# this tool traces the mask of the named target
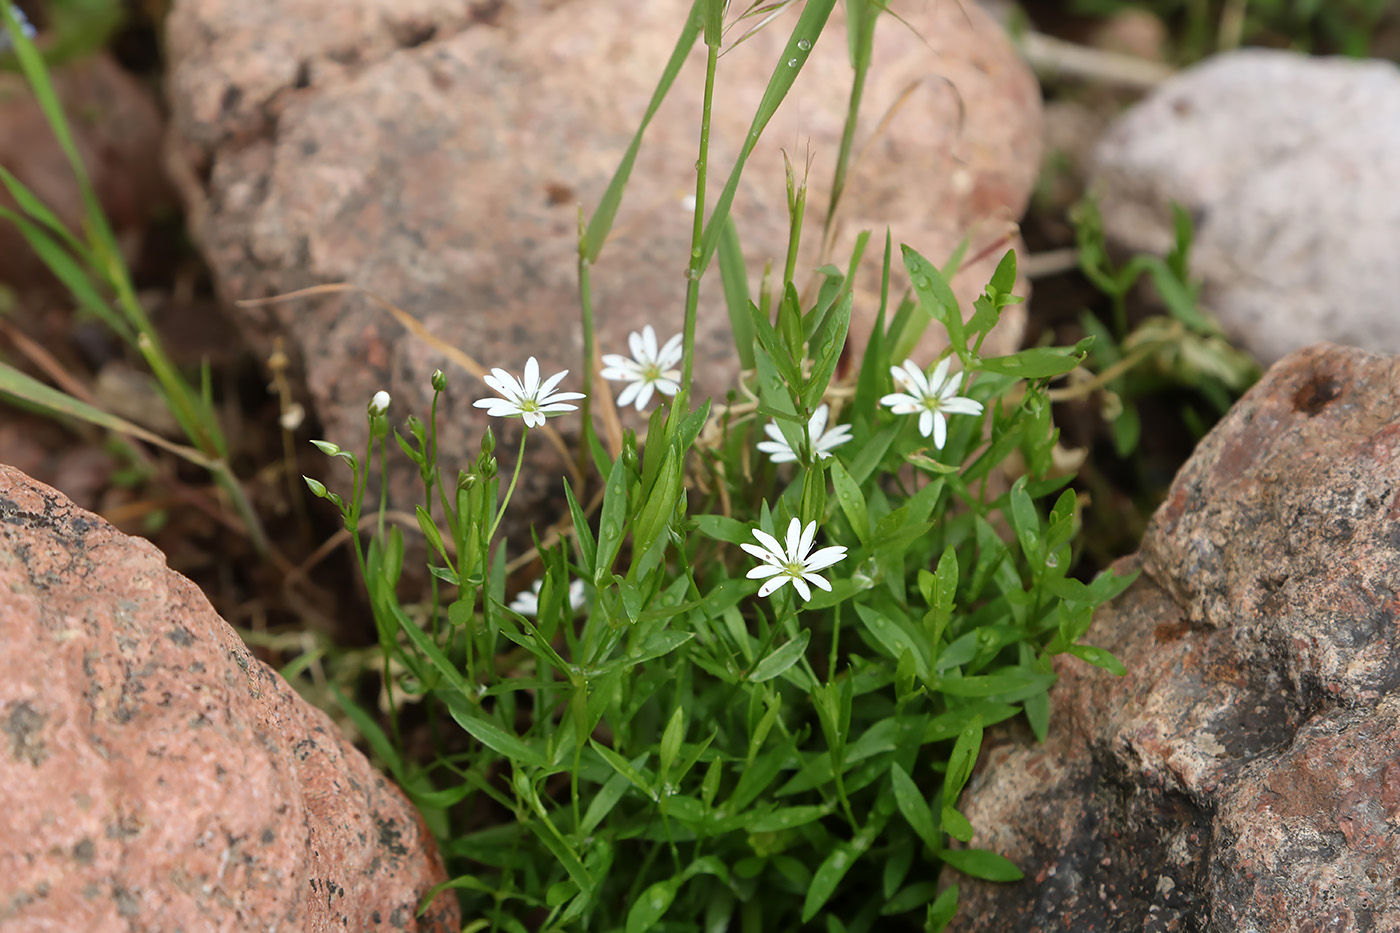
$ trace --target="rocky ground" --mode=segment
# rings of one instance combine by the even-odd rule
[[[1226,334],[1267,364],[1284,360],[1193,454],[1222,411],[1188,379],[1154,383],[1136,452],[1123,456],[1114,446],[1103,397],[1059,407],[1067,445],[1087,451],[1080,487],[1092,496],[1084,575],[1119,557],[1145,569],[1143,580],[1097,622],[1098,642],[1153,673],[1150,683],[1115,682],[1066,666],[1065,727],[1044,749],[1000,736],[990,758],[1037,777],[1034,788],[985,767],[969,791],[969,817],[1008,828],[979,844],[1048,864],[1036,889],[968,889],[987,921],[980,929],[1306,929],[1299,917],[1346,928],[1396,905],[1394,357],[1400,351],[1400,75],[1392,62],[1310,58],[1265,48],[1211,58],[1177,74],[1203,47],[1182,14],[1066,15],[1055,2],[1005,6],[911,1],[906,28],[882,31],[867,114],[890,113],[842,205],[833,258],[863,229],[887,224],[930,256],[948,253],[966,235],[971,259],[955,284],[965,299],[978,290],[1005,247],[1023,250],[1024,318],[1007,321],[1001,349],[1083,335],[1085,309],[1113,320],[1111,305],[1065,252],[1076,244],[1070,208],[1089,187],[1101,192],[1104,231],[1119,255],[1170,250],[1175,200],[1194,224],[1201,299]],[[80,508],[151,540],[180,578],[144,566],[160,592],[142,624],[161,625],[169,603],[200,602],[187,576],[274,667],[312,647],[340,647],[314,666],[315,689],[360,669],[348,650],[374,640],[338,524],[300,484],[333,470],[306,442],[328,436],[350,447],[364,443],[363,403],[387,386],[405,411],[425,408],[428,376],[437,367],[463,388],[447,413],[446,449],[473,449],[475,379],[363,299],[340,296],[273,308],[236,309],[235,300],[348,281],[399,305],[486,365],[514,365],[533,352],[562,368],[578,359],[575,329],[577,208],[597,199],[637,120],[684,2],[175,2],[132,19],[97,55],[55,72],[78,142],[142,293],[176,360],[192,369],[207,360],[237,469],[277,547],[260,556],[203,473],[163,454],[125,448],[82,424],[60,424],[13,408],[0,415],[6,528],[45,529],[14,585],[46,587],[77,564],[122,576],[94,550],[119,546],[115,530],[92,525]],[[162,434],[173,430],[135,360],[72,303],[5,227],[0,227],[0,351],[8,362]],[[657,116],[654,144],[595,276],[603,343],[676,305],[689,217],[693,81]],[[289,720],[239,751],[277,780],[277,766],[325,717],[250,673],[237,643],[168,634],[159,657],[137,656],[117,616],[77,634],[146,673],[63,701],[96,703],[115,729],[174,652],[212,652],[202,677],[248,677],[249,705],[208,740],[246,742],[242,718]],[[822,156],[840,136],[844,45],[818,43],[803,104],[779,112],[737,213],[754,280],[784,241],[781,152],[815,155],[813,229],[826,205]],[[0,160],[73,224],[81,215],[62,162],[16,75],[0,72]],[[716,115],[716,153],[733,153],[780,37],[762,34],[726,60],[725,93],[743,104]],[[279,857],[283,824],[297,815],[249,808],[246,825],[228,830],[250,883]],[[43,739],[44,715],[9,704],[5,730],[40,794],[58,739]],[[58,639],[82,671],[80,642],[36,595],[5,623],[26,637]],[[717,394],[735,374],[717,299],[701,341],[705,386]],[[392,820],[400,833],[418,834],[406,804],[363,773],[364,820]],[[103,849],[108,826],[72,826],[59,849],[107,878]],[[434,857],[406,868],[401,906],[441,874]],[[1126,302],[1130,326],[1163,311],[1151,288]],[[100,751],[115,738],[63,743],[138,781]],[[542,483],[521,492],[542,523],[556,514]],[[379,908],[326,899],[326,922]],[[339,740],[321,748],[352,771],[365,763]],[[315,819],[316,785],[284,788]],[[1394,16],[1372,33],[1378,56],[1397,36]],[[1261,27],[1253,40],[1273,47],[1299,42]],[[1018,47],[1000,23],[1035,26]],[[1362,348],[1296,351],[1323,338]],[[408,501],[406,474],[391,480],[395,502]],[[316,880],[360,867],[317,866]],[[1065,817],[1030,827],[1048,805]]]

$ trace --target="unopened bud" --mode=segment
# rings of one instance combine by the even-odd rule
[[[445,390],[447,383],[445,375],[441,370],[435,370],[431,377],[431,385],[435,391],[440,392]]]
[[[390,394],[384,390],[380,390],[374,394],[369,404],[368,410],[371,415],[383,415],[387,410],[390,404],[391,400]]]

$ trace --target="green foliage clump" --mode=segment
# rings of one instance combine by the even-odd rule
[[[870,930],[891,921],[940,930],[955,913],[958,887],[940,869],[1000,882],[1023,877],[1002,854],[978,848],[958,801],[975,768],[986,728],[1020,716],[1041,739],[1049,728],[1053,657],[1064,653],[1122,674],[1109,653],[1082,642],[1095,608],[1131,582],[1108,572],[1087,583],[1072,576],[1079,503],[1053,468],[1054,429],[1047,386],[1079,366],[1092,343],[984,358],[982,344],[1014,297],[1015,254],[1006,255],[966,322],[948,283],[962,251],[941,268],[906,245],[900,255],[912,288],[891,303],[892,243],[885,237],[881,307],[853,379],[835,378],[849,339],[854,271],[869,241],[862,235],[847,270],[825,265],[807,299],[794,279],[806,187],[788,170],[792,241],[775,302],[750,300],[737,233],[727,217],[747,149],[709,217],[696,216],[680,371],[653,347],[634,370],[679,391],[652,413],[644,436],[627,433],[613,449],[595,433],[588,399],[582,400],[586,490],[564,482],[571,523],[565,536],[535,541],[542,574],[537,591],[508,602],[505,545],[495,540],[532,432],[543,431],[552,383],[529,366],[523,381],[496,371],[491,414],[529,416],[505,491],[489,431],[473,466],[445,482],[436,460],[436,399],[447,380],[434,377],[434,415],[393,432],[383,398],[370,407],[371,446],[359,457],[325,441],[317,446],[350,466],[355,483],[348,502],[312,479],[312,492],[335,503],[350,530],[362,528],[361,504],[376,444],[382,458],[389,435],[418,464],[426,492],[417,519],[433,556],[431,597],[408,604],[399,594],[405,550],[404,534],[380,520],[359,560],[378,626],[388,696],[425,696],[469,735],[468,750],[417,763],[347,697],[339,700],[438,832],[473,929],[781,930],[820,920],[828,930]],[[745,377],[726,405],[690,404],[696,294],[710,260],[717,255]],[[834,3],[807,3],[754,122],[754,140],[794,79]],[[635,145],[579,242],[588,374],[594,337],[588,282],[631,168]],[[713,76],[724,3],[700,0],[656,95],[659,103],[690,45],[704,36]],[[878,3],[851,3],[852,65],[863,75]],[[949,348],[935,361],[905,362],[930,324],[945,330]],[[705,205],[707,128],[702,124],[696,204]]]

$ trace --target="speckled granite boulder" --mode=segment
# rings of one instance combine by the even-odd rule
[[[230,931],[456,931],[461,925],[452,895],[441,895],[422,919],[414,919],[419,900],[446,875],[431,836],[410,803],[343,738],[326,715],[304,703],[281,677],[253,657],[192,583],[167,568],[160,552],[143,539],[129,537],[10,467],[0,466],[0,750],[0,927],[7,931]]]
[[[1115,652],[1129,670],[1121,680],[1072,660],[1059,665],[1050,739],[1043,748],[1002,730],[963,799],[979,846],[1005,852],[1026,870],[1027,881],[1006,887],[962,879],[958,930],[1084,931],[1400,930],[1400,426],[1400,359],[1322,344],[1291,356],[1275,365],[1201,444],[1154,517],[1139,554],[1123,563],[1143,574],[1118,600],[1100,611],[1086,640]]]
[[[327,282],[351,282],[386,297],[484,365],[516,370],[534,353],[545,371],[574,370],[564,389],[580,389],[577,259],[578,209],[593,211],[634,132],[691,6],[690,0],[514,0],[476,5],[446,0],[175,0],[168,22],[173,158],[196,236],[227,299],[253,298]],[[972,262],[954,283],[966,300],[980,291],[1006,247],[1036,179],[1041,134],[1039,88],[997,24],[975,4],[913,0],[897,8],[918,34],[888,15],[881,20],[856,149],[869,148],[850,181],[834,261],[844,266],[857,232],[873,229],[853,333],[865,334],[878,301],[878,266],[884,229],[933,258],[944,258],[970,233]],[[262,347],[281,334],[299,358],[325,436],[353,450],[364,446],[366,400],[381,387],[393,393],[396,417],[427,412],[430,373],[441,366],[455,380],[440,414],[446,456],[471,456],[486,417],[470,403],[490,392],[360,297],[324,299],[237,312],[248,335]],[[704,58],[703,44],[695,49],[643,142],[630,187],[592,280],[603,353],[623,349],[628,332],[652,322],[664,337],[681,330],[692,217],[681,201],[693,189]],[[841,4],[751,160],[734,207],[755,289],[766,259],[782,264],[788,238],[782,151],[800,167],[813,157],[803,269],[812,270],[851,81]],[[794,21],[795,8],[720,60],[711,142],[711,199],[717,196]],[[722,398],[738,372],[717,274],[702,295],[696,372],[703,392]],[[558,468],[548,445],[537,444],[514,500],[522,506],[559,493]],[[1010,308],[988,353],[1010,352],[1020,340],[1024,308]],[[406,461],[393,489],[408,502],[415,472]],[[908,92],[877,139],[874,128]]]
[[[1394,297],[1400,290],[1400,262],[1395,261],[1395,237],[1400,222],[1400,66],[1383,60],[1321,59],[1284,51],[1253,49],[1219,55],[1170,79],[1113,123],[1096,146],[1091,184],[1100,192],[1105,231],[1110,241],[1127,251],[1167,252],[1174,238],[1170,201],[1180,202],[1197,224],[1192,270],[1204,280],[1202,302],[1216,314],[1233,340],[1269,364],[1297,349],[1325,340],[1388,353],[1400,353],[1400,315],[1395,314]]]

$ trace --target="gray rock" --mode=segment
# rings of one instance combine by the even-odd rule
[[[1400,931],[1400,536],[1400,359],[1323,344],[1292,355],[1274,366],[1200,445],[1153,519],[1140,553],[1120,566],[1143,574],[1118,600],[1100,610],[1085,641],[1114,651],[1129,671],[1122,679],[1062,656],[1047,745],[1037,747],[1015,730],[999,729],[963,800],[978,846],[1007,854],[1028,874],[1024,883],[995,885],[959,878],[962,905],[954,930]]]
[[[1269,365],[1297,348],[1325,340],[1387,352],[1400,352],[1400,316],[1394,312],[1393,297],[1400,292],[1400,263],[1395,256],[1400,229],[1400,69],[1388,62],[1312,58],[1281,51],[1249,50],[1218,56],[1169,80],[1114,123],[1097,147],[1093,185],[1101,194],[1106,234],[1122,250],[1164,253],[1172,244],[1170,200],[1181,202],[1197,223],[1194,271],[1204,279],[1203,301],[1237,343]]]
[[[415,917],[419,901],[446,874],[432,837],[414,806],[347,741],[326,714],[302,700],[281,676],[253,657],[193,583],[166,567],[164,556],[145,539],[128,537],[50,488],[0,465],[0,759],[0,927],[9,933],[49,931],[335,931],[385,929],[446,933],[462,926],[452,892],[441,893],[422,918]]]

